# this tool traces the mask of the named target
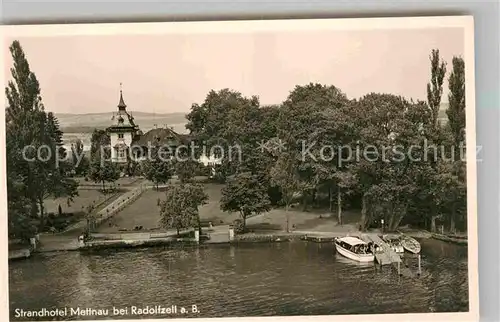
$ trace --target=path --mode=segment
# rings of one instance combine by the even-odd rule
[[[79,246],[78,237],[83,233],[87,226],[87,219],[83,219],[78,222],[68,227],[65,231],[58,233],[40,233],[40,243],[37,249],[38,252],[46,252],[68,250],[77,250]],[[135,190],[141,186],[142,180],[135,180],[129,184],[129,188],[120,196],[98,211],[99,220],[103,220],[109,216],[113,215],[114,213],[124,205],[124,201],[134,197],[137,193]],[[111,196],[107,201],[114,199]]]
[[[227,243],[230,241],[229,234],[229,225],[223,225],[219,226],[214,226],[211,228],[203,228],[202,231],[205,229],[209,236],[209,239],[204,242],[209,244],[222,243]]]

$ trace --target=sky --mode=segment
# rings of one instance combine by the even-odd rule
[[[262,104],[276,104],[282,102],[296,85],[317,82],[338,87],[350,98],[358,98],[371,92],[391,93],[415,99],[426,100],[426,85],[430,76],[429,54],[433,48],[438,48],[450,71],[452,56],[463,56],[464,50],[463,28],[439,28],[439,29],[334,31],[266,32],[216,34],[114,35],[71,36],[19,38],[32,70],[39,80],[46,110],[58,113],[94,113],[116,111],[121,83],[128,110],[159,113],[188,112],[193,103],[202,103],[210,89],[232,88],[247,96],[258,95]],[[10,80],[11,59],[7,43],[4,50],[8,60],[3,74]],[[442,101],[447,101],[447,80]]]

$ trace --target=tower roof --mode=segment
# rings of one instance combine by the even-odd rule
[[[118,106],[119,110],[125,110],[127,106],[124,101],[123,97],[122,90],[120,90],[120,98]]]

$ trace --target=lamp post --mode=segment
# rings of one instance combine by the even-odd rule
[[[381,219],[381,225],[382,233],[384,233],[384,219]]]

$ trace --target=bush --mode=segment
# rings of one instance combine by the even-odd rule
[[[43,231],[48,232],[53,232],[62,231],[71,225],[79,221],[83,217],[79,214],[71,213],[64,213],[60,216],[53,213],[48,213],[46,222]]]
[[[241,234],[245,232],[245,229],[243,224],[243,220],[239,219],[235,219],[237,220],[233,221],[233,226],[235,234]]]

